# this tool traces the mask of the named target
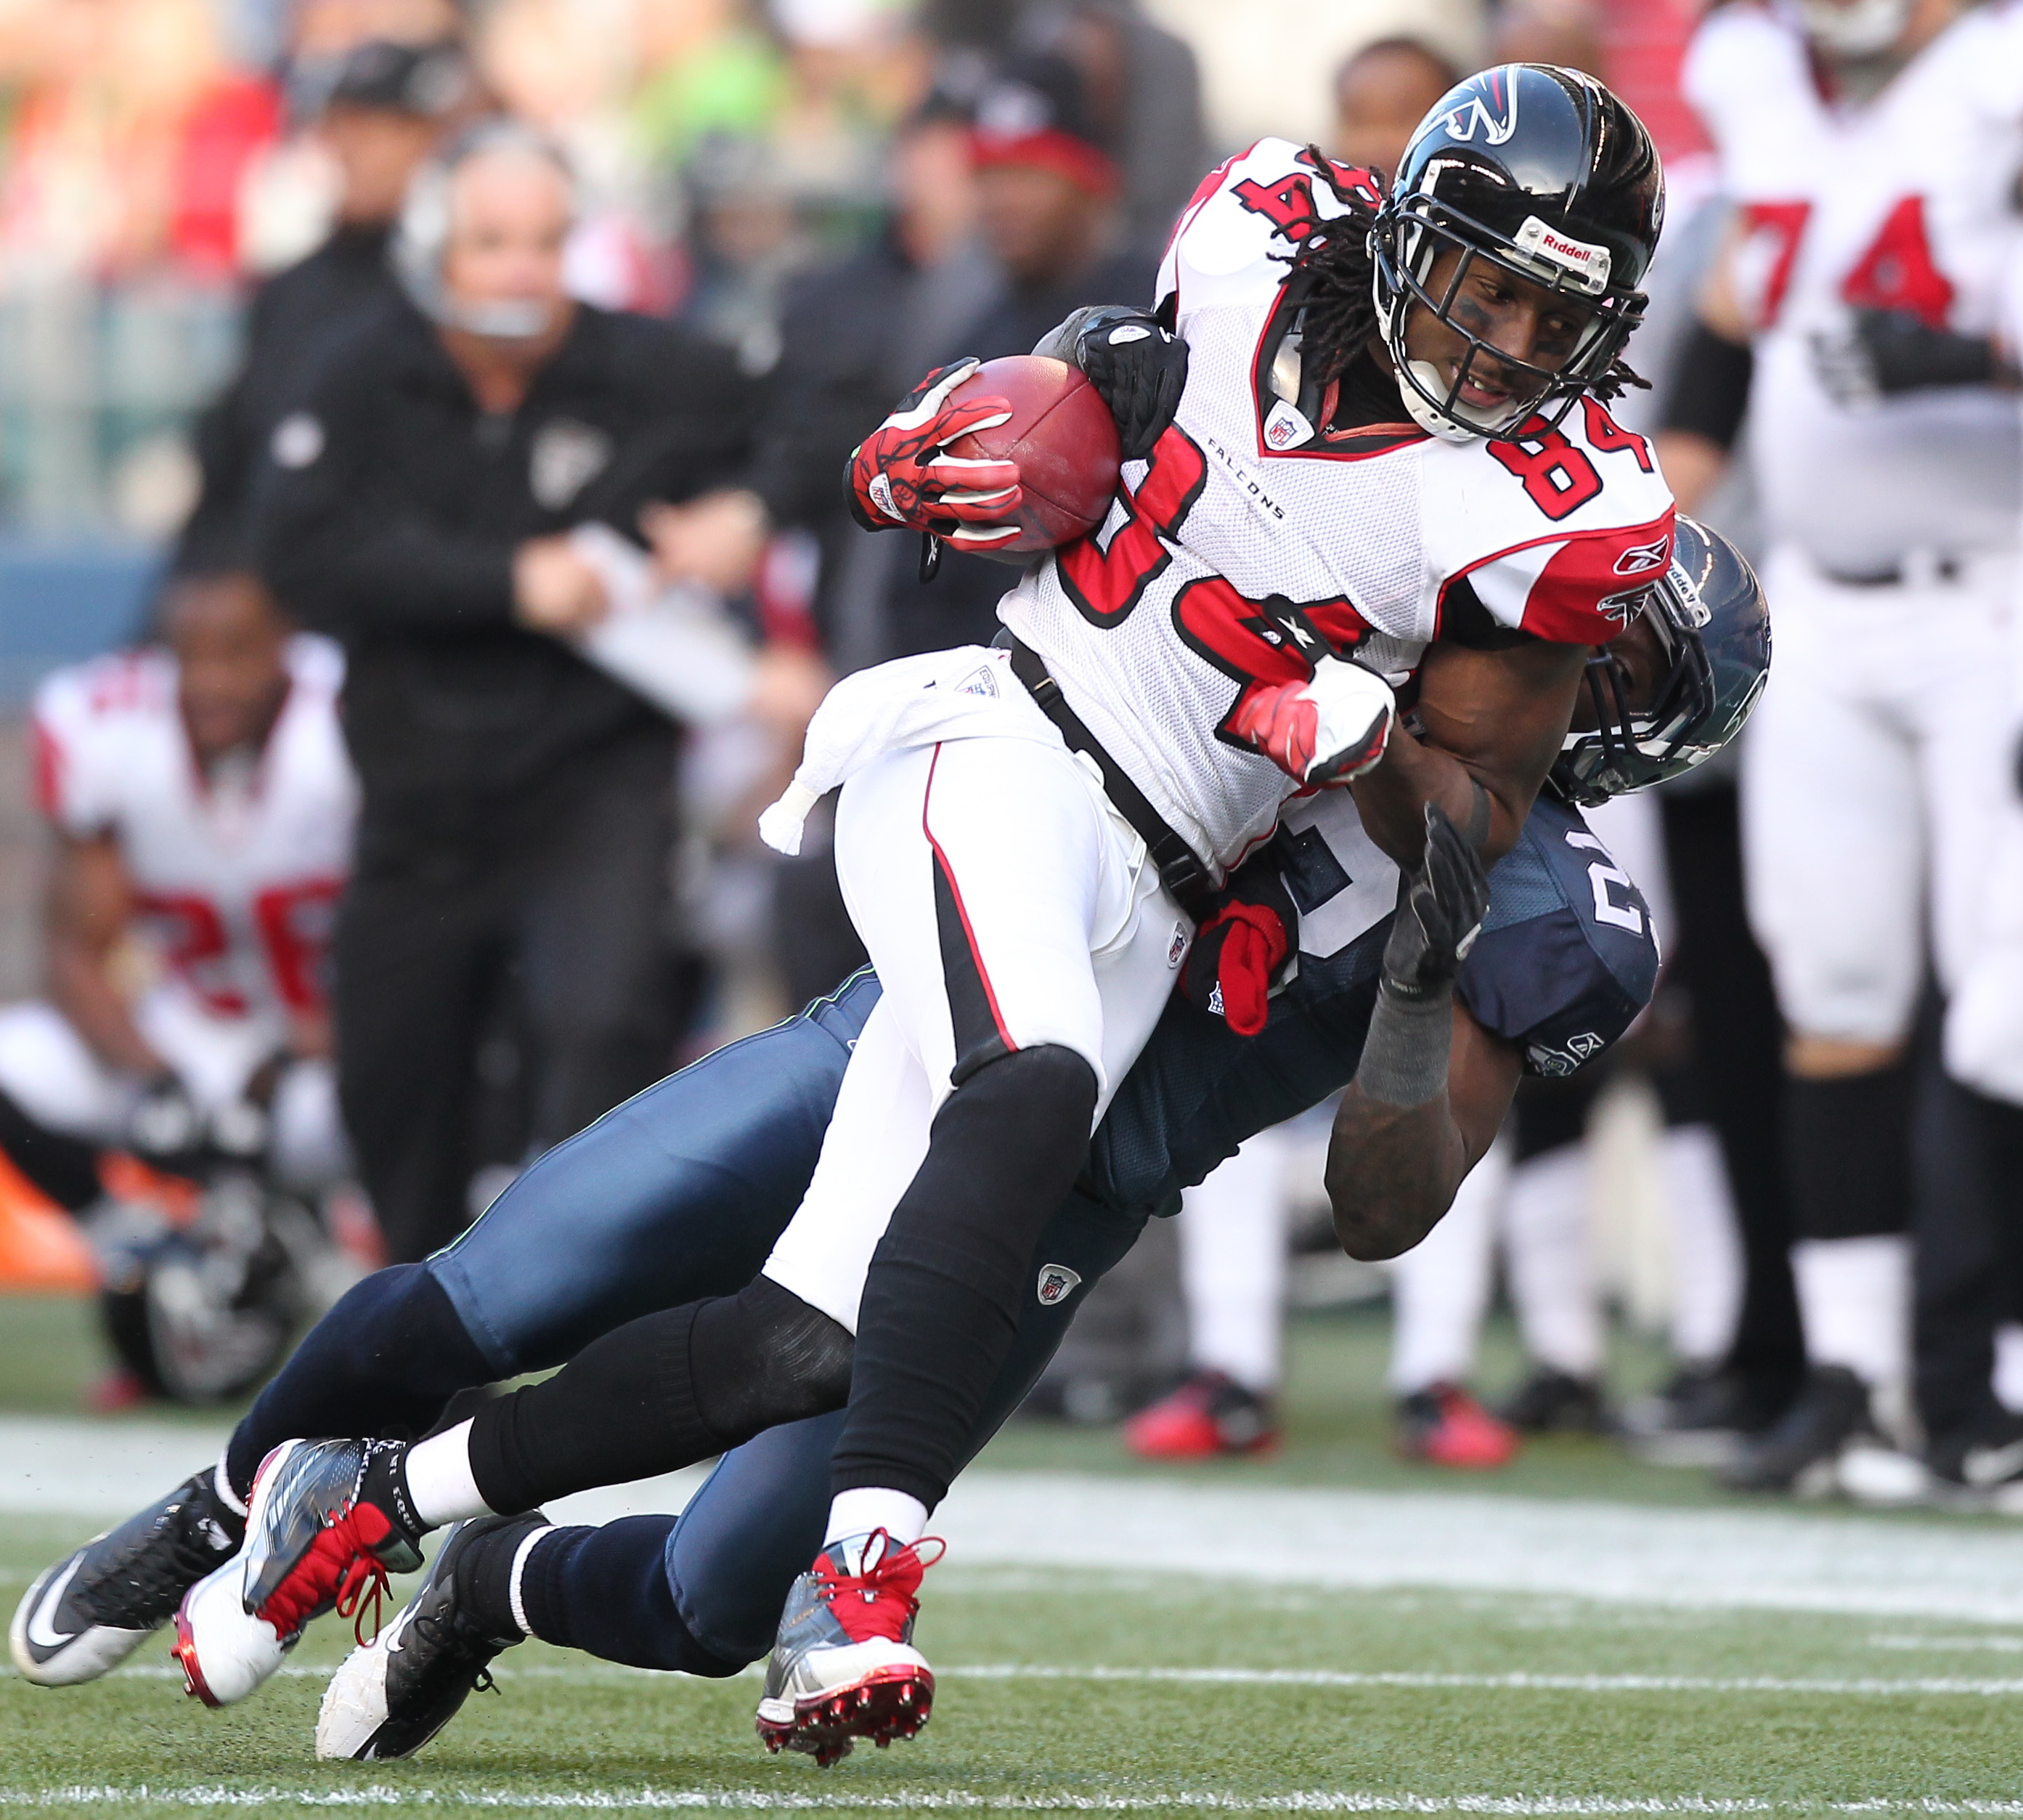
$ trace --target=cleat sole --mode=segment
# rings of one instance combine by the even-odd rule
[[[854,1687],[810,1697],[796,1703],[792,1720],[762,1715],[755,1723],[759,1734],[772,1753],[785,1749],[814,1756],[818,1767],[826,1768],[849,1754],[857,1740],[869,1740],[881,1749],[917,1735],[931,1716],[934,1689],[933,1675],[924,1669],[904,1666],[876,1673]]]
[[[186,1697],[198,1698],[208,1707],[218,1710],[223,1704],[211,1693],[201,1672],[194,1639],[190,1630],[185,1606],[179,1606],[174,1620],[177,1639],[170,1652],[182,1670]]]

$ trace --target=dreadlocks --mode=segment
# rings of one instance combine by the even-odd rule
[[[1374,268],[1369,244],[1377,214],[1360,191],[1344,186],[1336,176],[1337,166],[1316,147],[1308,146],[1306,160],[1326,178],[1346,213],[1315,222],[1291,257],[1296,294],[1304,310],[1302,351],[1311,372],[1323,386],[1341,377],[1354,359],[1366,350],[1380,330],[1374,294]],[[1648,389],[1648,382],[1634,372],[1619,356],[1586,389],[1603,402],[1614,400],[1628,388]]]

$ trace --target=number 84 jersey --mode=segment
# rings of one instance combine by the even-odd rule
[[[1363,174],[1320,167],[1290,141],[1266,139],[1211,174],[1180,219],[1158,281],[1189,350],[1189,376],[1176,419],[1147,462],[1130,463],[1106,524],[1030,573],[1000,606],[1001,617],[1044,658],[1071,705],[1171,824],[1210,865],[1226,870],[1270,831],[1295,783],[1229,731],[1249,692],[1307,678],[1323,657],[1351,657],[1403,686],[1456,613],[1558,642],[1598,644],[1620,631],[1670,561],[1674,506],[1648,445],[1586,397],[1556,427],[1537,420],[1512,441],[1451,442],[1429,437],[1407,418],[1330,431],[1333,400],[1304,385],[1290,353],[1300,297],[1290,282],[1292,254],[1316,224],[1348,213],[1337,185],[1374,203],[1377,192]]]

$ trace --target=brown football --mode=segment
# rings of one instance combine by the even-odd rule
[[[951,401],[995,394],[1010,401],[1011,419],[997,427],[961,436],[948,445],[948,452],[962,457],[1012,460],[1019,465],[1023,497],[1015,517],[1022,529],[1019,538],[992,546],[990,554],[1014,554],[1052,549],[1083,536],[1102,523],[1118,484],[1121,453],[1114,421],[1100,396],[1078,370],[1066,363],[1041,356],[1010,356],[989,361],[951,395]]]

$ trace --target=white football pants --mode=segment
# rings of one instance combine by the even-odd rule
[[[1192,926],[1166,892],[1139,838],[1110,805],[1095,775],[1064,747],[1028,739],[982,737],[888,753],[850,780],[839,799],[834,851],[844,899],[880,978],[884,994],[857,1042],[808,1193],[765,1265],[765,1274],[854,1332],[865,1273],[893,1208],[924,1159],[932,1116],[961,1079],[1002,1054],[1043,1044],[1063,1045],[1087,1060],[1098,1077],[1097,1121],[1152,1032],[1191,941]]]
[[[31,1117],[56,1130],[109,1147],[123,1142],[144,1084],[101,1062],[57,1009],[45,1002],[27,1002],[0,1009],[0,1088]],[[265,1019],[218,1017],[173,983],[145,994],[134,1008],[134,1021],[147,1040],[169,1064],[201,1109],[214,1110],[239,1098],[252,1073],[275,1051],[280,1032]],[[296,1062],[282,1072],[272,1108],[272,1161],[278,1180],[298,1192],[314,1192],[349,1174],[350,1156],[338,1106],[334,1067],[327,1060]]]
[[[2007,631],[2016,566],[2007,556],[1975,558],[1959,580],[1854,588],[1827,580],[1801,551],[1787,547],[1772,552],[1762,574],[1775,620],[1775,663],[1748,733],[1740,791],[1750,918],[1771,964],[1780,1008],[1794,1032],[1849,1042],[1897,1043],[1908,1034],[1923,970],[1926,928],[1941,986],[1950,994],[1966,976],[1980,948],[1995,837],[2011,789],[2010,659]]]
[[[1286,1265],[1290,1145],[1282,1129],[1257,1133],[1199,1185],[1186,1191],[1179,1220],[1182,1286],[1188,1320],[1190,1364],[1197,1371],[1220,1371],[1260,1396],[1275,1391],[1281,1379]]]

